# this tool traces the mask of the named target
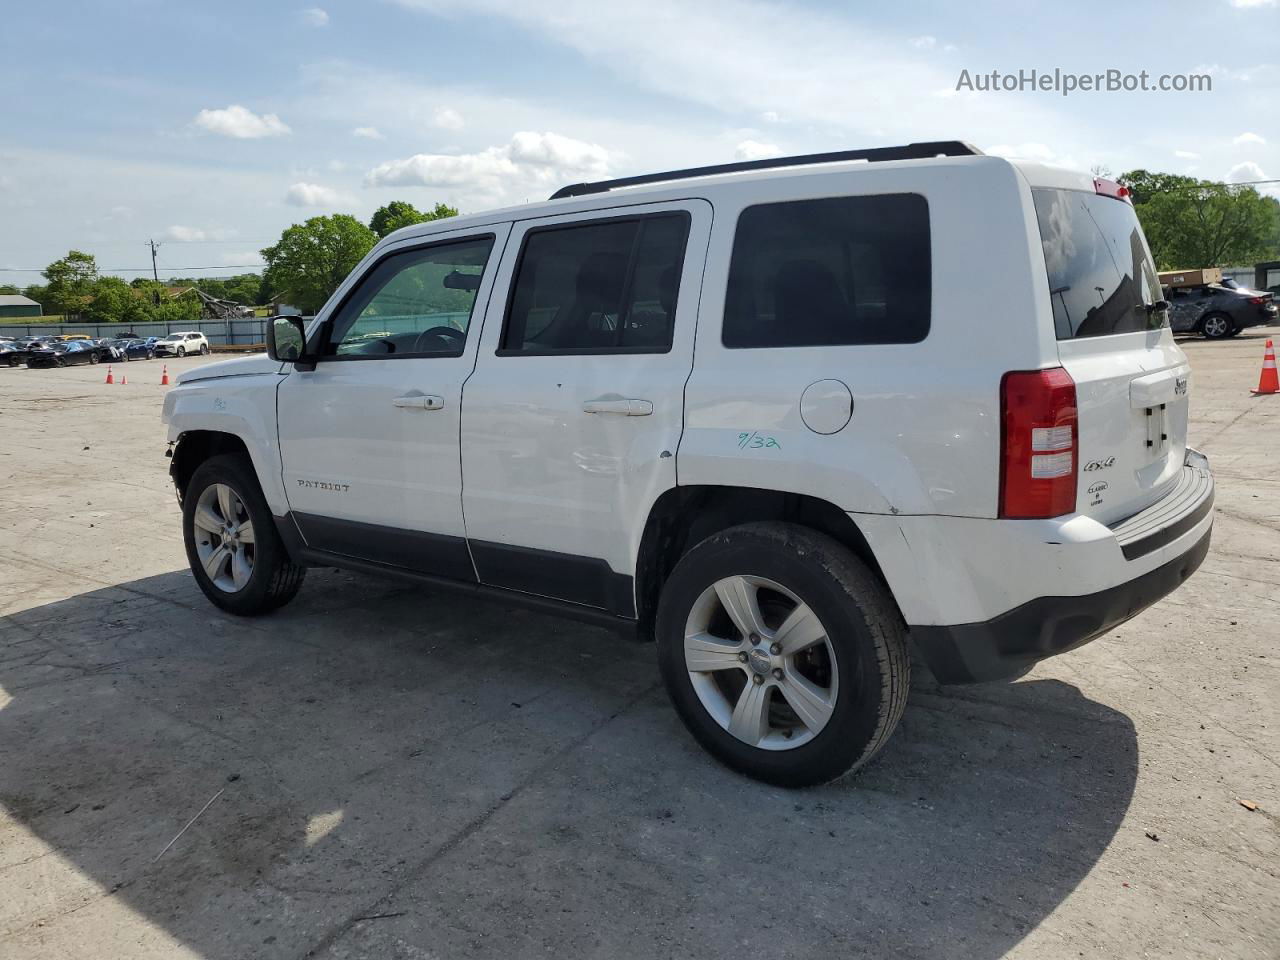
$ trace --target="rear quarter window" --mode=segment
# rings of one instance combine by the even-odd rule
[[[722,341],[728,348],[745,348],[912,343],[922,341],[929,332],[931,303],[931,245],[928,203],[918,194],[889,194],[876,196],[840,197],[764,204],[746,208],[739,217],[729,273]]]

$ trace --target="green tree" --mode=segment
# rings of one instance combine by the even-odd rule
[[[292,303],[307,312],[317,311],[377,241],[375,233],[350,215],[336,214],[310,218],[304,224],[291,226],[285,230],[277,243],[260,251],[267,264],[266,274],[273,288]]]
[[[51,299],[48,293],[48,287],[44,285],[30,285],[23,289],[21,294],[41,304],[43,312],[47,314],[53,313]]]
[[[144,300],[141,292],[122,279],[107,276],[99,278],[94,286],[92,298],[85,311],[87,318],[97,323],[125,323],[132,324],[145,321],[147,317],[147,304],[150,300]]]
[[[20,295],[20,291],[17,286],[10,284],[0,284],[0,295]]]
[[[392,201],[376,210],[370,219],[370,229],[380,238],[406,226],[457,216],[459,210],[442,203],[437,203],[431,211],[420,211],[411,204],[403,201]]]
[[[48,295],[53,312],[78,318],[90,301],[97,278],[96,260],[92,255],[72,249],[67,256],[50,264],[43,272],[48,284]]]
[[[1275,256],[1280,246],[1280,205],[1272,198],[1262,196],[1254,188],[1193,179],[1184,176],[1136,170],[1123,175],[1121,179],[1132,190],[1135,207],[1159,269],[1185,269],[1248,264]]]

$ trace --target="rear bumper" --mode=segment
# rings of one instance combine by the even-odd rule
[[[1211,530],[1204,532],[1185,553],[1128,582],[1089,595],[1040,597],[985,622],[950,626],[911,627],[911,634],[938,680],[944,683],[970,683],[1015,677],[1040,660],[1076,648],[1118,626],[1172,592],[1197,570],[1210,548]]]
[[[1163,497],[1139,513],[1109,527],[1082,513],[1045,521],[994,520],[942,517],[904,517],[864,525],[860,522],[921,652],[942,682],[969,682],[1013,677],[1044,657],[1070,650],[1102,634],[1168,594],[1197,569],[1207,551],[1213,520],[1214,482],[1206,458],[1189,448],[1178,479]]]

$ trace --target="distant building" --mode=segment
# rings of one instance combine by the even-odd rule
[[[39,303],[27,297],[20,295],[0,295],[0,319],[31,317],[37,317],[42,316],[42,308]]]

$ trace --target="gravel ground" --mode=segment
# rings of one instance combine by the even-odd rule
[[[1213,551],[1183,589],[1103,639],[1040,666],[1017,683],[941,689],[921,674],[897,736],[871,769],[837,786],[792,793],[742,779],[715,765],[688,738],[661,693],[652,650],[586,626],[329,570],[313,570],[296,603],[269,619],[237,621],[209,606],[186,571],[175,500],[166,475],[159,361],[127,364],[128,386],[102,384],[104,369],[0,370],[0,956],[8,960],[91,957],[326,958],[695,957],[1280,957],[1280,397],[1254,398],[1263,339],[1249,332],[1227,343],[1186,342],[1194,366],[1192,442],[1209,454],[1220,484]],[[213,358],[169,362],[171,373]]]

